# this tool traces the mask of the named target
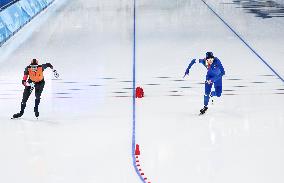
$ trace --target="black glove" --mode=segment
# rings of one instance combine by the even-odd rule
[[[22,80],[22,85],[26,86],[26,80]]]
[[[58,74],[57,70],[53,70],[54,76],[55,78],[59,78],[59,74]]]

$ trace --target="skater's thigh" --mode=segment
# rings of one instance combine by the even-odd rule
[[[212,85],[212,84],[205,83],[205,95],[209,95],[211,91]]]
[[[43,90],[44,86],[45,83],[43,82],[38,84],[35,86],[35,94],[36,98],[40,98],[41,94]]]

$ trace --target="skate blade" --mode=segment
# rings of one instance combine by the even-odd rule
[[[20,117],[18,118],[11,117],[10,119],[12,120],[16,120],[20,119]]]
[[[199,114],[199,116],[203,115],[207,112],[206,111],[202,113],[201,111]]]

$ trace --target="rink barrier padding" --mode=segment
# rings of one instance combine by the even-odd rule
[[[20,0],[0,0],[0,11],[1,11],[9,6],[14,3]]]
[[[56,0],[19,0],[0,11],[0,47],[9,39],[14,35],[25,25],[29,22],[40,13],[44,10],[51,4]]]

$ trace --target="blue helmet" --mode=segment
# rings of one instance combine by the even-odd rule
[[[213,53],[214,52],[207,52],[206,55],[206,59],[214,58]]]

